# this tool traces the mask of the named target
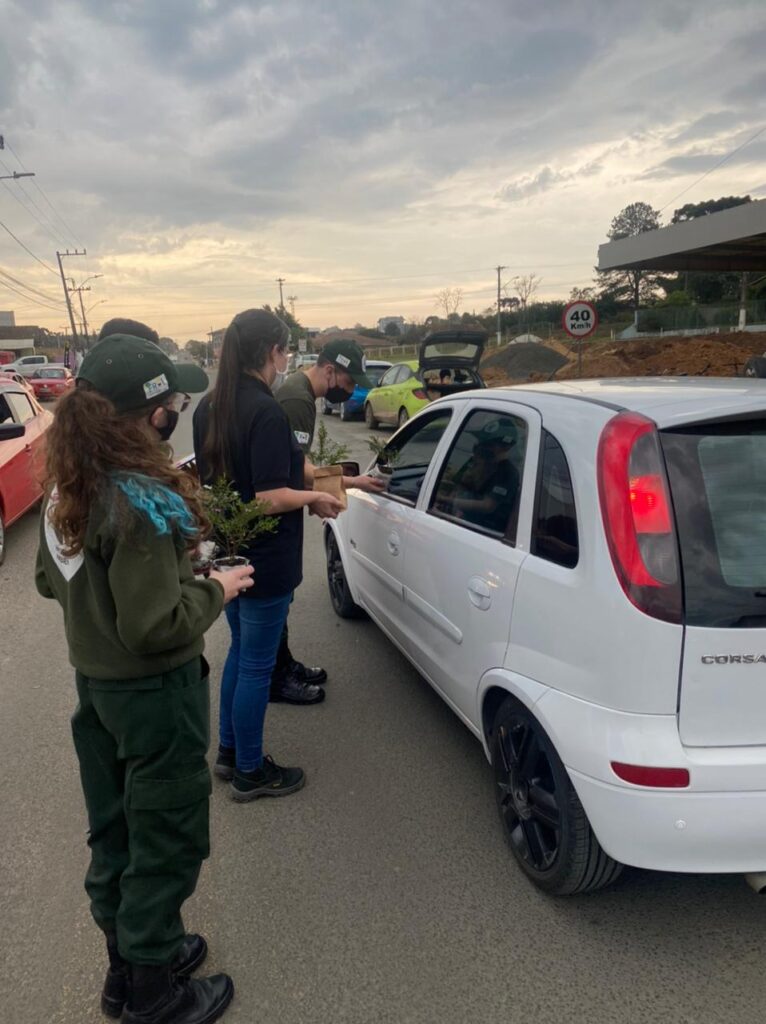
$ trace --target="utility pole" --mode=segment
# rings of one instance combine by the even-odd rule
[[[73,345],[76,350],[77,338],[77,334],[70,295],[63,269],[62,257],[71,256],[84,256],[88,254],[84,248],[82,251],[76,249],[73,253],[68,249],[63,253],[57,251],[56,253],[70,321],[72,332]],[[65,364],[68,364],[69,346],[65,346]]]
[[[276,280],[279,286],[280,298],[280,310],[284,311],[283,290],[283,285],[287,282],[281,277]]]
[[[497,341],[498,347],[501,343],[502,338],[501,319],[501,272],[508,267],[500,265],[496,267],[497,277]]]
[[[91,290],[90,286],[80,286],[71,290],[78,293],[81,311],[81,324],[86,346],[87,348],[89,345],[89,333],[84,306],[83,297],[82,295],[83,291],[89,291]]]

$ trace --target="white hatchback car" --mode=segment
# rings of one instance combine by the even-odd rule
[[[600,888],[616,878],[623,864],[675,872],[766,872],[766,389],[761,381],[662,378],[546,384],[471,392],[437,401],[394,435],[372,470],[388,481],[385,495],[351,491],[348,511],[325,526],[330,596],[337,614],[349,618],[366,611],[482,742],[494,769],[496,795],[504,832],[521,867],[542,889],[562,895]]]

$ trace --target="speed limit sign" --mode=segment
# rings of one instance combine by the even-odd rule
[[[562,321],[564,329],[572,337],[580,339],[587,337],[595,330],[598,324],[598,315],[595,308],[590,302],[580,300],[569,303],[565,308]]]

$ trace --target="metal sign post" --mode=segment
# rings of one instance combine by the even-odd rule
[[[592,334],[598,325],[598,314],[592,303],[581,300],[577,300],[568,304],[564,310],[562,318],[562,325],[565,331],[572,337],[578,339],[578,377],[582,377],[582,340]]]

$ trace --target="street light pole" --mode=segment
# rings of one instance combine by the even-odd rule
[[[0,175],[0,180],[16,180],[22,178],[35,176],[35,172],[19,172],[15,171],[11,174],[5,175]]]

